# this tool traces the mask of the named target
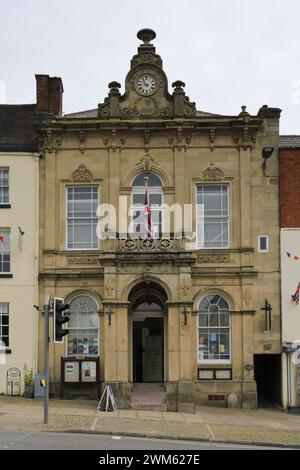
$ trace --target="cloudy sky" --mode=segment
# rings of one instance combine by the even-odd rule
[[[107,84],[113,80],[121,81],[123,90],[125,76],[129,69],[130,60],[139,43],[136,34],[139,29],[150,26],[157,34],[155,45],[164,62],[164,67],[169,79],[169,87],[176,78],[186,82],[186,92],[197,105],[198,109],[224,114],[238,114],[243,104],[254,115],[262,104],[283,108],[281,133],[300,133],[300,0],[202,0],[0,0],[0,49],[1,53],[0,70],[0,99],[9,103],[35,103],[35,73],[62,76],[64,84],[64,112],[68,113],[97,107],[107,94]]]

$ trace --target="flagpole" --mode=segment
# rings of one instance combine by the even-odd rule
[[[146,194],[147,192],[148,202],[149,202],[148,184],[149,179],[148,176],[144,176],[144,194]],[[147,229],[147,238],[149,238],[149,234]],[[144,211],[145,209],[145,201],[144,203]],[[147,217],[147,223],[148,221],[148,215]],[[144,216],[145,218],[145,213]]]
[[[154,235],[153,232],[152,218],[149,194],[149,189],[148,180],[149,180],[148,176],[144,176],[144,190],[145,194],[144,209],[144,221],[147,232],[147,239],[152,243]]]

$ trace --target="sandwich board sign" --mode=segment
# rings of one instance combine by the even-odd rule
[[[107,411],[105,412],[111,411],[115,411],[117,410],[117,406],[114,397],[111,385],[107,385],[104,390],[99,403],[97,407],[97,411]]]

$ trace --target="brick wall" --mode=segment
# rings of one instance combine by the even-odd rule
[[[281,149],[279,154],[280,176],[280,226],[283,228],[296,228],[300,227],[300,149]]]
[[[62,81],[60,77],[49,77],[49,75],[36,75],[36,98],[37,104],[36,108],[37,112],[46,113],[57,116],[61,116],[62,114],[63,85]]]

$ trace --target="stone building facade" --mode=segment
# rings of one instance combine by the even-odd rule
[[[300,325],[299,317],[300,305],[295,301],[291,301],[291,297],[296,293],[300,281],[300,180],[300,136],[280,136],[280,153],[279,157],[280,179],[280,216],[281,238],[281,301],[282,323],[282,374],[283,394],[282,403],[285,408],[291,409],[300,407]]]
[[[38,235],[39,171],[38,138],[33,126],[38,122],[35,103],[26,105],[0,105],[0,394],[19,395],[24,392],[24,377],[26,371],[35,373],[37,369],[37,344],[38,316],[34,306],[38,304]]]
[[[169,91],[168,81],[160,58],[151,42],[156,37],[152,30],[142,30],[137,35],[141,41],[125,81],[125,91],[121,95],[119,82],[110,82],[108,96],[96,109],[63,116],[59,112],[63,85],[56,83],[56,113],[48,116],[39,128],[44,154],[40,164],[40,304],[46,294],[63,298],[70,304],[69,334],[64,344],[50,343],[50,371],[53,392],[58,392],[61,379],[61,357],[100,357],[100,385],[112,384],[119,406],[130,406],[131,393],[138,382],[162,382],[166,395],[167,409],[191,411],[199,404],[226,406],[232,399],[236,406],[257,407],[257,389],[263,391],[264,373],[270,362],[275,372],[280,347],[278,159],[280,109],[263,106],[256,115],[250,115],[244,106],[236,116],[223,116],[197,110],[184,91],[185,84],[179,80],[172,84],[173,92]],[[112,205],[124,222],[115,229],[108,217],[106,239],[98,240],[95,233],[97,223],[96,208],[103,203]],[[141,234],[145,190],[143,180],[148,177],[148,189],[156,238],[152,241]],[[191,206],[184,226],[173,222],[169,228],[166,222],[167,205]],[[266,147],[273,147],[273,155],[263,170],[262,150]],[[265,299],[272,307],[272,326],[266,325]],[[43,323],[40,321],[39,342],[41,359],[43,348]],[[127,231],[123,214],[133,224]]]

